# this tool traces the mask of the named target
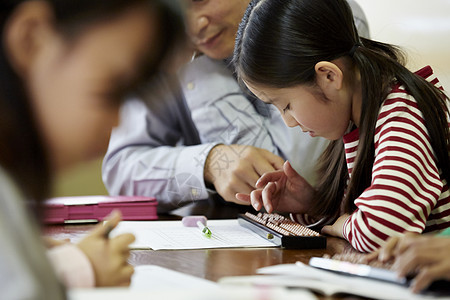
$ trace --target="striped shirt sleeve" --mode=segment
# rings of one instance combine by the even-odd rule
[[[357,209],[344,223],[343,233],[345,238],[358,250],[364,252],[370,252],[382,246],[388,237],[401,235],[404,231],[421,233],[425,228],[428,217],[438,201],[443,186],[436,163],[424,119],[414,99],[401,88],[397,88],[391,92],[381,108],[376,126],[375,139],[375,158],[372,173],[372,184],[354,201]],[[355,153],[347,153],[347,158],[353,155]]]

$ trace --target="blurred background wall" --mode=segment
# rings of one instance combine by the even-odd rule
[[[412,70],[416,70],[426,65],[431,65],[445,89],[450,92],[450,0],[433,0],[429,1],[423,0],[356,0],[360,5],[364,11],[368,20],[372,39],[395,44],[404,47],[409,55],[409,60],[408,67]]]
[[[398,45],[403,47],[409,55],[408,67],[414,70],[430,64],[446,89],[450,92],[450,0],[369,0],[356,0],[364,10],[369,23],[371,35],[373,39]],[[101,179],[101,164],[102,158],[80,165],[58,177],[53,196],[107,194]]]
[[[53,192],[53,196],[67,196],[90,195],[106,195],[107,192],[101,179],[101,169],[102,157],[95,160],[81,164],[59,175],[56,181],[56,184]]]

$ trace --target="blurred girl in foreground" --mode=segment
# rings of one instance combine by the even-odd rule
[[[51,249],[49,256],[55,268],[51,266],[42,243],[39,228],[40,202],[49,196],[52,179],[56,173],[82,160],[93,158],[105,151],[111,129],[118,123],[118,110],[124,96],[156,72],[163,57],[182,26],[177,14],[162,1],[128,0],[39,0],[31,1],[8,0],[0,2],[1,41],[0,56],[0,289],[1,299],[65,299],[63,283],[71,287],[128,285],[134,269],[127,262],[129,245],[135,238],[131,235],[122,235],[111,239],[105,238],[105,227],[99,226],[77,245],[65,244]],[[120,221],[120,214],[114,214],[109,222],[113,227]]]

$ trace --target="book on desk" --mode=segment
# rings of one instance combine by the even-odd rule
[[[131,196],[109,196],[98,195],[94,196],[59,197],[49,199],[44,202],[44,224],[51,224],[97,222],[101,221],[114,210],[120,210],[122,214],[122,220],[136,221],[145,220],[154,220],[158,219],[157,212],[157,200],[153,197]]]

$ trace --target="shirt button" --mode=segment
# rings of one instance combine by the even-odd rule
[[[187,85],[187,89],[189,90],[193,90],[195,86],[193,82],[189,82]]]

